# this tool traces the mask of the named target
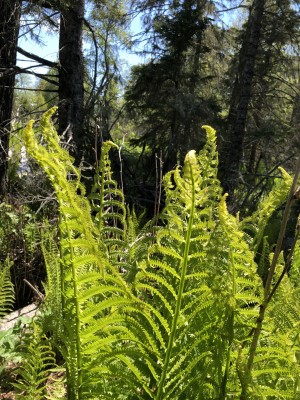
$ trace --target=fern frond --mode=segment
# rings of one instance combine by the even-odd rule
[[[259,203],[257,211],[252,214],[252,216],[248,217],[241,221],[241,228],[246,232],[250,232],[252,238],[250,244],[251,247],[256,253],[265,235],[265,229],[271,217],[277,208],[283,204],[286,199],[290,189],[292,182],[292,177],[282,168],[278,168],[281,174],[281,178],[275,179],[273,187],[269,194]]]
[[[182,173],[179,168],[165,176],[166,204],[161,217],[165,226],[157,230],[156,243],[150,246],[148,253],[148,264],[141,263],[133,285],[146,304],[153,303],[158,311],[166,320],[168,327],[160,327],[159,331],[166,336],[166,349],[161,352],[162,365],[149,375],[149,380],[154,381],[158,391],[153,394],[154,399],[169,398],[178,398],[190,389],[189,385],[185,386],[185,382],[193,382],[196,376],[199,393],[205,393],[206,387],[211,387],[207,382],[207,376],[214,376],[213,391],[217,397],[223,374],[217,371],[217,365],[211,361],[217,359],[222,365],[222,356],[225,364],[228,344],[218,333],[225,329],[231,310],[237,310],[234,323],[237,329],[243,326],[243,333],[248,332],[249,326],[253,326],[258,310],[247,313],[242,308],[258,303],[261,283],[255,276],[255,267],[252,254],[243,239],[243,232],[239,230],[237,221],[229,216],[225,208],[225,198],[219,205],[221,189],[216,176],[217,155],[213,150],[215,145],[214,131],[209,129],[207,146],[198,157],[193,150],[187,154]],[[225,250],[218,255],[214,250],[218,247]],[[232,285],[236,285],[236,293],[232,293]],[[218,295],[218,291],[223,292],[222,301]],[[236,239],[229,241],[234,235],[238,235]],[[206,265],[210,265],[211,270],[209,273]],[[226,242],[232,249],[227,250]],[[161,321],[155,320],[159,327]],[[227,256],[229,251],[233,259]],[[229,297],[224,302],[224,295]],[[236,266],[235,274],[232,270]],[[238,345],[231,343],[232,347]],[[211,156],[206,156],[209,151]]]
[[[98,168],[96,170],[93,187],[89,198],[92,208],[92,210],[95,214],[95,223],[100,233],[101,240],[107,245],[109,257],[113,263],[120,261],[120,253],[124,253],[126,228],[126,209],[123,192],[117,188],[117,183],[112,177],[111,165],[108,153],[112,147],[118,147],[112,142],[109,141],[102,144],[101,155]]]
[[[0,318],[1,318],[11,310],[13,306],[15,298],[14,295],[14,289],[13,285],[11,281],[10,273],[10,269],[13,263],[7,258],[4,263],[0,263]]]
[[[295,286],[291,278],[286,274],[277,290],[268,307],[261,334],[259,344],[254,358],[252,390],[258,390],[262,395],[266,396],[276,392],[276,398],[296,398],[300,395],[299,378],[299,355],[300,343],[299,339],[300,329],[299,325],[300,309],[299,287]],[[277,280],[283,271],[285,262],[282,253],[276,267],[276,273],[274,279],[274,285]]]
[[[101,241],[99,232],[91,218],[91,212],[89,202],[83,197],[84,189],[81,184],[79,171],[72,164],[72,160],[66,151],[59,147],[59,139],[50,121],[53,110],[45,114],[41,121],[41,132],[43,136],[44,147],[39,142],[39,131],[32,130],[32,121],[24,131],[24,139],[28,152],[36,159],[47,174],[56,192],[60,208],[60,238],[59,263],[60,271],[57,270],[58,265],[50,266],[50,280],[55,280],[54,284],[50,282],[61,297],[63,332],[56,332],[64,346],[61,350],[67,362],[68,375],[68,385],[71,397],[78,398],[83,387],[83,376],[88,373],[89,362],[83,368],[83,360],[82,345],[85,329],[96,324],[96,320],[101,313],[107,314],[113,306],[118,307],[118,303],[113,301],[112,297],[118,298],[121,289],[126,292],[125,298],[131,295],[117,270],[109,264],[106,255],[105,244]],[[83,323],[81,314],[90,304],[97,307]],[[108,286],[104,279],[106,274],[113,276],[113,285],[101,290],[95,289]],[[91,279],[90,272],[99,274]],[[60,288],[55,287],[60,277]],[[112,289],[114,285],[119,286],[120,290]],[[101,299],[107,298],[106,303],[101,303]],[[102,305],[107,304],[107,309]],[[47,259],[47,251],[45,253]]]
[[[61,269],[60,252],[57,244],[55,238],[57,235],[57,229],[50,226],[46,221],[43,229],[41,232],[41,239],[42,237],[41,247],[44,259],[47,275],[47,281],[44,285],[45,291],[45,300],[43,304],[43,319],[46,329],[54,335],[57,343],[59,341],[59,337],[63,337],[63,319],[62,310],[63,302],[61,288]]]

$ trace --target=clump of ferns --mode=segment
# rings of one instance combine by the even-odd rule
[[[107,159],[103,164],[104,171],[100,171],[90,199],[96,218],[92,220],[90,204],[84,196],[79,171],[74,168],[70,156],[59,147],[57,134],[50,122],[51,110],[41,122],[45,148],[40,145],[36,134],[29,125],[24,135],[27,148],[47,173],[54,187],[60,206],[60,238],[58,263],[51,267],[53,275],[60,278],[52,279],[53,293],[60,293],[58,304],[61,332],[56,332],[62,346],[61,351],[66,362],[68,395],[72,399],[111,398],[122,399],[126,390],[127,398],[152,399],[216,398],[221,399],[239,395],[243,390],[249,398],[256,398],[255,389],[259,386],[261,396],[289,396],[290,378],[278,351],[275,358],[269,357],[267,366],[262,364],[263,356],[276,342],[270,317],[266,314],[266,334],[259,337],[260,351],[254,361],[253,371],[247,371],[247,361],[251,355],[251,334],[257,323],[263,298],[263,286],[254,260],[265,222],[272,213],[272,196],[266,198],[261,210],[265,210],[263,221],[258,214],[244,222],[228,213],[217,177],[217,156],[214,129],[205,126],[208,142],[198,156],[193,150],[187,154],[183,168],[178,168],[165,176],[166,205],[161,215],[161,222],[155,229],[155,238],[151,238],[145,257],[141,258],[141,250],[145,244],[144,240],[128,239],[129,226],[126,222],[124,200],[110,174],[110,168]],[[129,267],[129,274],[120,273],[120,262]],[[278,188],[280,199],[286,195],[286,186]],[[280,368],[275,369],[274,362],[281,366],[281,378],[274,377]],[[251,224],[252,235],[244,234]],[[134,249],[129,258],[128,248]],[[134,238],[134,230],[129,234]]]

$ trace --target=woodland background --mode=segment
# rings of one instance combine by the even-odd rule
[[[217,1],[199,0],[169,1],[83,1],[0,0],[0,193],[2,201],[2,235],[6,239],[1,251],[2,261],[9,254],[14,263],[12,273],[16,291],[16,308],[32,301],[32,290],[23,283],[24,278],[38,287],[43,278],[42,257],[34,242],[35,224],[46,216],[55,222],[57,218],[57,203],[50,185],[36,163],[27,159],[20,143],[20,132],[30,118],[38,119],[42,112],[57,104],[59,109],[54,118],[63,145],[75,159],[75,163],[81,170],[84,183],[90,189],[103,141],[110,140],[121,146],[111,154],[114,176],[126,196],[126,201],[140,212],[146,208],[148,217],[156,216],[165,202],[161,186],[162,176],[182,162],[189,149],[201,150],[205,141],[205,134],[200,125],[209,124],[217,130],[219,158],[219,178],[225,192],[229,193],[228,204],[231,211],[245,216],[252,212],[273,183],[279,165],[294,171],[295,157],[299,153],[300,95],[299,66],[299,1],[289,0]],[[58,59],[54,62],[40,57],[38,47],[35,55],[18,46],[21,37],[30,35],[38,44],[45,32],[59,37]],[[23,69],[16,61],[23,56],[30,57],[37,65],[49,67],[47,74],[36,73],[33,65]],[[124,61],[125,53],[140,54],[141,62],[129,68]]]

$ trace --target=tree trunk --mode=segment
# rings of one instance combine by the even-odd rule
[[[83,124],[84,120],[84,114],[83,110],[84,100],[84,88],[83,84],[84,72],[82,48],[82,37],[85,0],[77,0],[72,6],[66,5],[61,8],[61,16],[59,42],[59,98],[60,102],[59,109],[59,133],[67,132],[68,136],[72,138],[72,146],[71,153],[75,158],[76,165],[79,165],[83,154],[84,146]]]
[[[250,10],[248,21],[239,55],[239,62],[238,69],[233,89],[227,124],[227,133],[226,140],[220,150],[220,167],[219,172],[221,181],[224,191],[229,194],[229,203],[233,208],[234,202],[234,191],[239,183],[241,160],[242,162],[243,149],[246,121],[251,94],[252,84],[254,74],[255,62],[261,35],[262,20],[265,6],[265,0],[253,0],[252,6]]]
[[[17,46],[19,28],[21,9],[21,0],[0,0],[0,198],[6,195],[8,190],[8,152],[13,104],[13,98],[15,79],[15,73]]]

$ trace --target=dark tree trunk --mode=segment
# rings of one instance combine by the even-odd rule
[[[13,98],[15,79],[15,73],[17,46],[19,28],[21,9],[21,0],[0,0],[0,199],[8,192],[8,150],[13,104]]]
[[[238,185],[240,174],[240,168],[242,159],[246,121],[249,103],[251,98],[251,93],[256,57],[261,36],[262,21],[265,5],[265,0],[254,0],[249,15],[248,21],[239,55],[239,63],[236,78],[233,89],[230,108],[227,123],[227,133],[225,142],[220,150],[220,166],[219,170],[221,182],[224,190],[229,194],[229,202],[233,207],[234,201],[234,191]]]
[[[72,143],[74,147],[71,150],[77,165],[79,164],[83,154],[84,142],[83,128],[84,116],[83,108],[84,102],[84,89],[83,82],[84,72],[82,48],[82,37],[84,13],[84,0],[77,0],[72,6],[64,5],[61,10],[61,17],[59,43],[59,98],[60,102],[59,111],[59,133],[67,131],[68,137],[72,137]]]

